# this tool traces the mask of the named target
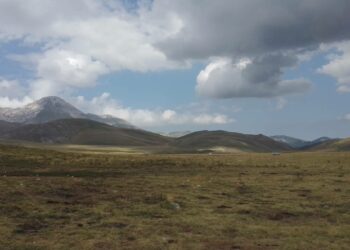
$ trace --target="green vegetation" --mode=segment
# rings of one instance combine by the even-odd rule
[[[10,250],[59,249],[191,249],[348,249],[350,242],[350,153],[343,152],[303,153],[292,153],[279,155],[245,153],[214,155],[189,155],[126,154],[63,152],[7,145],[0,148],[0,249]]]

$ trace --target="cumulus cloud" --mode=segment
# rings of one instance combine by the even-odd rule
[[[229,0],[215,1],[206,0],[201,1],[200,10],[196,1],[181,0],[177,1],[165,1],[185,24],[179,32],[161,41],[157,45],[167,56],[178,60],[195,59],[206,59],[212,57],[227,57],[234,63],[221,63],[217,67],[217,61],[211,62],[198,76],[197,92],[201,95],[222,98],[249,97],[266,97],[281,96],[296,92],[302,92],[308,89],[310,84],[304,79],[293,79],[281,80],[283,74],[288,68],[295,67],[306,55],[310,55],[322,45],[350,39],[350,14],[350,2],[346,0],[329,1],[325,0],[304,0],[286,1],[270,0],[266,1],[254,0],[243,0],[233,1]],[[243,71],[234,65],[243,58],[249,58],[253,62]],[[340,75],[330,65],[324,72]],[[349,91],[349,86],[341,85],[338,91]],[[212,72],[206,81],[201,80],[207,71]],[[155,5],[164,5],[164,1],[155,1]],[[339,65],[334,65],[340,71]],[[348,79],[339,79],[346,82]],[[342,64],[346,62],[337,62]]]
[[[347,43],[343,43],[335,45],[335,47],[340,54],[333,54],[330,58],[330,62],[319,69],[318,70],[319,73],[325,74],[330,76],[336,79],[339,85],[337,89],[339,91],[337,92],[346,93],[350,93],[350,42],[345,42]]]
[[[83,54],[78,54],[74,52],[62,50],[56,50],[52,50],[46,51],[44,55],[40,58],[38,63],[37,74],[38,78],[40,78],[56,82],[62,84],[80,87],[89,86],[96,84],[96,81],[99,76],[102,75],[108,71],[107,67],[103,63],[88,56]]]
[[[78,0],[73,3],[71,1],[29,0],[24,2],[19,0],[1,0],[0,5],[0,41],[22,40],[28,46],[34,45],[42,47],[38,54],[22,55],[10,55],[18,62],[29,63],[34,71],[34,77],[31,81],[32,91],[35,98],[41,97],[45,94],[54,94],[58,95],[68,91],[73,88],[83,88],[95,86],[100,76],[122,70],[129,70],[143,72],[186,67],[186,63],[168,60],[165,54],[153,45],[155,41],[177,32],[181,25],[174,15],[149,10],[148,5],[140,3],[140,8],[135,12],[128,12],[123,6],[122,1],[98,0]]]
[[[222,125],[235,122],[234,120],[226,115],[217,113],[210,113],[198,112],[189,110],[185,111],[181,110],[181,111],[170,109],[137,109],[125,107],[112,98],[108,92],[91,99],[87,99],[81,96],[77,98],[73,98],[72,102],[84,111],[104,115],[112,115],[126,120],[137,126],[144,127],[160,127],[166,125]]]
[[[306,79],[285,79],[284,74],[287,69],[297,66],[302,59],[310,55],[322,45],[350,40],[350,2],[346,0],[297,0],[291,1],[269,0],[222,0],[218,1],[202,0],[199,7],[197,0],[142,0],[137,2],[138,7],[130,11],[123,6],[123,1],[113,0],[63,0],[59,1],[43,0],[0,0],[0,42],[21,41],[27,46],[40,47],[39,52],[30,59],[34,73],[31,82],[30,95],[36,98],[46,95],[61,95],[75,89],[95,86],[101,76],[124,70],[143,72],[183,68],[198,60],[209,63],[198,76],[196,90],[199,95],[217,98],[257,97],[264,98],[280,97],[291,94],[306,92],[312,84]],[[343,54],[323,67],[320,72],[331,75],[339,81],[338,92],[350,92],[348,68],[349,48],[339,47]],[[21,56],[12,55],[18,61],[25,61],[26,54]]]
[[[95,86],[99,77],[108,72],[107,66],[100,62],[86,55],[64,50],[53,49],[47,51],[42,55],[36,57],[37,63],[36,75],[37,79],[33,80],[31,84],[31,94],[35,99],[50,95],[55,95],[60,94],[70,88],[82,88]]]
[[[302,49],[300,50],[311,49],[318,46],[322,43],[327,43],[350,38],[349,16],[350,2],[346,0],[297,0],[289,1],[269,0],[265,1],[257,0],[224,0],[218,1],[202,0],[199,8],[197,1],[193,0],[163,1],[155,1],[155,5],[165,6],[163,2],[167,2],[167,7],[176,13],[185,25],[178,33],[161,42],[158,46],[170,56],[176,58],[207,58],[213,56],[231,55],[237,57],[280,51]]]
[[[311,84],[310,82],[304,79],[282,80],[282,71],[283,67],[288,65],[288,60],[279,58],[274,58],[275,64],[267,64],[265,60],[274,61],[270,58],[267,59],[263,58],[252,61],[245,59],[233,64],[232,60],[224,58],[220,58],[209,64],[197,77],[197,85],[196,90],[201,95],[216,98],[249,97],[273,97],[297,93],[301,93],[306,91],[310,88]]]

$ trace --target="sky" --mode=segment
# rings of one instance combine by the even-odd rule
[[[157,132],[208,130],[225,130],[245,133],[273,135],[287,135],[305,139],[314,139],[322,136],[350,138],[350,0],[219,0],[215,1],[209,0],[122,0],[0,0],[0,107],[17,108],[46,96],[59,96],[86,112],[112,115],[125,119],[139,127]]]

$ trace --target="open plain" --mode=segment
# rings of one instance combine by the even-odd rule
[[[63,249],[220,249],[348,249],[350,242],[350,152],[317,152],[289,153],[278,155],[259,153],[207,154],[153,154],[137,152],[132,154],[126,149],[114,154],[102,148],[97,152],[71,147],[73,152],[12,145],[2,145],[0,151],[0,249],[18,250]]]

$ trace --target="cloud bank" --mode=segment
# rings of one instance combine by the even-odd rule
[[[76,106],[87,112],[103,115],[110,115],[124,119],[137,126],[143,127],[145,128],[150,127],[154,128],[161,127],[165,125],[223,125],[233,123],[235,120],[223,114],[217,113],[209,113],[189,109],[185,110],[181,109],[180,110],[166,109],[136,109],[125,107],[112,98],[109,93],[104,93],[101,95],[91,99],[87,99],[81,96],[71,100]]]

